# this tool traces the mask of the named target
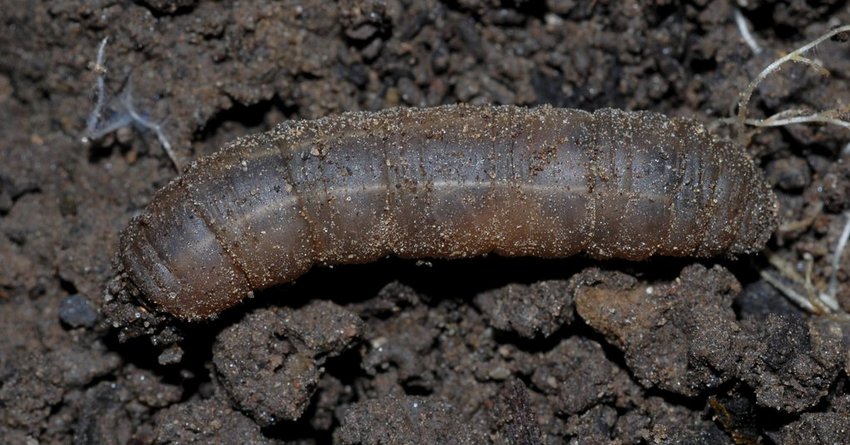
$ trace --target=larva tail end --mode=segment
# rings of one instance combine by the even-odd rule
[[[742,226],[738,233],[730,250],[730,254],[750,254],[762,251],[777,227],[778,221],[778,201],[773,191],[767,184],[763,184],[762,189],[748,205],[746,209],[746,214],[742,222]]]

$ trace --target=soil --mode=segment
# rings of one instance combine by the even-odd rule
[[[148,315],[111,306],[115,254],[121,229],[180,168],[241,135],[265,130],[282,121],[398,106],[422,107],[458,102],[652,110],[701,120],[725,135],[734,133],[719,120],[732,114],[740,91],[770,61],[850,18],[847,2],[670,1],[474,0],[374,0],[250,2],[200,2],[192,0],[4,1],[0,8],[0,435],[9,444],[332,443],[343,444],[746,443],[848,443],[850,418],[850,248],[839,255],[836,294],[841,310],[832,315],[802,310],[761,277],[765,271],[805,294],[804,281],[826,291],[838,240],[850,214],[850,132],[834,126],[802,125],[758,131],[745,147],[764,170],[780,198],[780,226],[761,256],[703,261],[660,259],[644,262],[480,258],[450,262],[385,260],[376,264],[315,269],[297,282],[265,291],[210,323],[146,323]],[[764,116],[789,108],[828,109],[850,102],[848,47],[828,41],[814,54],[833,74],[826,78],[801,63],[784,69],[760,85],[751,105],[751,115]],[[173,147],[177,166],[162,149],[156,133],[138,121],[83,144],[87,122],[96,102],[96,77],[105,68],[106,122],[125,122],[130,111],[157,126]],[[763,51],[755,55],[734,23],[734,9],[739,7]],[[108,36],[102,66],[95,65],[99,43]]]

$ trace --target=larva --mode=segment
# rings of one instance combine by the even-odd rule
[[[745,254],[761,249],[775,228],[776,200],[762,174],[739,146],[713,137],[697,122],[653,113],[603,109],[592,113],[571,109],[455,105],[423,109],[396,109],[378,112],[356,112],[310,121],[286,122],[272,131],[239,139],[195,165],[156,194],[145,213],[133,219],[121,238],[120,261],[129,278],[153,306],[188,321],[212,317],[243,299],[249,292],[293,280],[315,264],[365,263],[390,255],[406,258],[460,258],[492,253],[505,256],[567,257],[581,252],[595,258],[645,259],[653,255],[706,257],[724,254]]]

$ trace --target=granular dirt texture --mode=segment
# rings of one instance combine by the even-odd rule
[[[492,326],[503,331],[511,331],[525,338],[533,338],[537,336],[549,337],[560,328],[569,324],[574,319],[573,293],[568,291],[567,282],[551,280],[538,282],[531,285],[513,284],[488,292],[482,293],[476,298],[475,303],[487,318]]]
[[[736,343],[737,334],[740,330],[735,321],[735,314],[731,307],[733,295],[741,289],[733,275],[721,267],[707,269],[700,265],[686,267],[674,282],[646,286],[631,276],[618,272],[586,271],[573,278],[576,282],[576,305],[578,314],[595,330],[603,334],[608,342],[623,351],[625,359],[637,379],[644,385],[687,396],[693,396],[724,383],[740,359]]]
[[[748,382],[754,390],[758,405],[791,413],[810,408],[823,398],[836,380],[844,358],[844,348],[840,329],[831,323],[816,319],[806,320],[798,316],[769,314],[763,319],[737,322],[732,306],[732,297],[740,291],[738,283],[729,272],[717,266],[709,270],[699,265],[686,267],[673,284],[657,284],[651,287],[640,286],[637,281],[618,272],[608,273],[592,270],[578,275],[579,286],[576,298],[577,313],[592,327],[603,334],[610,343],[623,351],[629,367],[642,384],[687,396],[693,396],[719,386],[735,378]]]
[[[231,444],[264,445],[275,443],[263,436],[259,426],[244,415],[227,404],[213,398],[207,399],[189,400],[183,403],[173,405],[158,412],[155,419],[157,427],[151,436],[156,444]]]
[[[337,355],[359,335],[362,323],[357,315],[327,301],[317,301],[297,310],[283,308],[278,311],[263,309],[250,313],[245,318],[222,331],[213,348],[213,360],[219,381],[236,405],[264,427],[282,420],[296,420],[301,416],[309,403],[321,374],[321,367],[327,357]]]
[[[341,427],[336,438],[340,443],[349,445],[393,443],[428,444],[467,445],[478,444],[486,441],[481,432],[468,428],[460,419],[452,406],[439,400],[410,396],[388,396],[356,403],[342,409]],[[374,423],[373,419],[383,419]]]
[[[799,419],[783,427],[771,436],[775,441],[787,444],[799,445],[811,443],[844,443],[847,439],[847,433],[850,429],[850,421],[845,414],[850,400],[846,394],[830,401],[828,408],[821,412],[804,413]]]
[[[644,110],[697,119],[723,138],[737,133],[724,123],[750,79],[779,56],[850,19],[849,2],[670,1],[581,2],[554,0],[376,0],[248,2],[163,1],[0,1],[0,333],[0,442],[12,444],[174,444],[179,443],[314,444],[473,443],[518,444],[601,443],[785,444],[846,443],[850,427],[850,247],[836,253],[850,214],[850,132],[831,125],[797,125],[748,133],[743,148],[765,173],[779,201],[778,227],[762,253],[742,258],[658,258],[643,262],[486,257],[453,261],[384,259],[374,264],[315,268],[293,283],[271,288],[203,323],[177,322],[140,303],[116,267],[119,233],[178,172],[237,137],[268,130],[281,122],[402,106],[421,107],[456,103]],[[825,42],[815,55],[833,74],[825,78],[805,64],[793,64],[763,81],[752,98],[749,116],[762,117],[790,108],[822,110],[850,103],[850,58],[843,43]],[[763,277],[770,276],[802,295],[833,292],[840,309],[828,315],[802,309]],[[87,130],[97,100],[98,75],[104,80],[103,108],[94,132]],[[759,50],[747,45],[734,18],[738,8]],[[171,146],[176,164],[162,148],[163,139]],[[99,65],[97,49],[108,36]]]

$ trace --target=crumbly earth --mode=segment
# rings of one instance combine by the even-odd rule
[[[760,257],[703,261],[657,259],[644,263],[482,258],[450,262],[385,260],[376,264],[313,270],[293,284],[266,291],[212,321],[199,324],[172,323],[127,300],[106,300],[121,287],[113,265],[120,231],[177,172],[154,132],[140,124],[127,126],[83,145],[81,141],[95,100],[96,71],[106,69],[104,124],[128,121],[129,110],[161,127],[181,168],[238,136],[268,129],[281,121],[397,106],[429,106],[458,102],[652,110],[714,123],[730,114],[745,84],[776,57],[850,18],[845,2],[669,1],[581,2],[566,0],[376,0],[249,2],[200,2],[192,0],[4,2],[0,2],[0,260],[0,435],[5,443],[302,443],[306,444],[453,443],[539,444],[548,443],[843,443],[850,433],[850,323],[842,316],[815,315],[799,309],[759,276],[763,270],[806,292],[766,261],[767,255],[824,291],[833,271],[832,258],[850,210],[850,132],[819,124],[764,130],[752,135],[746,148],[766,173],[780,200],[780,226]],[[784,69],[761,84],[751,104],[751,115],[764,116],[792,107],[824,109],[848,103],[850,59],[841,44],[827,41],[816,54],[834,75],[824,78],[802,63]],[[850,251],[840,256],[836,296],[843,311],[850,312]],[[732,16],[737,6],[748,20],[762,51],[757,55],[745,44]],[[99,43],[109,36],[102,68],[93,66]],[[717,125],[718,134],[731,134],[729,126]]]

